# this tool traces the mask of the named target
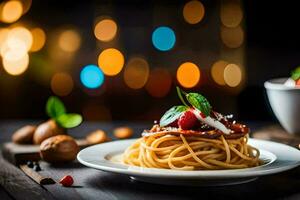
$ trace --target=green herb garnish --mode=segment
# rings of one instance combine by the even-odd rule
[[[50,96],[48,100],[46,106],[46,112],[50,118],[54,119],[61,127],[66,128],[72,128],[78,126],[82,121],[82,117],[80,114],[72,113],[67,113],[64,105],[62,101],[58,98],[54,96]]]
[[[291,76],[291,77],[294,81],[298,81],[296,80],[300,79],[300,67],[297,67],[296,69],[292,71]]]
[[[174,106],[165,113],[160,120],[160,126],[162,127],[167,125],[170,124],[178,119],[182,113],[186,111],[189,107],[188,106],[180,105],[178,106]]]
[[[160,126],[165,126],[170,124],[175,121],[180,117],[182,113],[186,111],[191,107],[193,107],[199,110],[206,116],[210,116],[211,110],[211,106],[207,99],[205,97],[198,93],[187,93],[182,90],[178,87],[176,87],[177,93],[180,100],[182,101],[183,105],[175,106],[174,106],[165,113],[160,120]],[[186,100],[184,98],[185,96]],[[188,104],[189,102],[190,106]]]
[[[205,97],[198,93],[188,93],[186,96],[187,99],[191,105],[195,108],[199,110],[206,116],[210,116],[211,110],[211,106],[207,99]]]

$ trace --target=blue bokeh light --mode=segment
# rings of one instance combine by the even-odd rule
[[[155,48],[156,48],[161,51],[167,51],[173,48],[175,44],[176,40],[176,37],[174,31],[170,28],[165,26],[161,26],[157,28],[156,28],[152,34],[152,42]]]
[[[83,85],[88,88],[93,89],[100,87],[103,84],[104,80],[104,75],[100,68],[98,66],[94,65],[88,65],[84,67],[80,73],[80,79]]]

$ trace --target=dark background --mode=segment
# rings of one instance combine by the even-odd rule
[[[190,90],[200,92],[207,96],[216,110],[226,113],[232,113],[242,120],[252,120],[275,121],[266,99],[263,82],[271,78],[289,76],[290,71],[299,65],[298,48],[300,41],[298,26],[299,17],[297,1],[282,2],[249,0],[241,1],[244,11],[243,25],[245,32],[244,53],[245,59],[246,81],[241,89],[234,91],[217,86],[211,79],[209,73],[210,66],[217,57],[220,47],[220,39],[214,39],[218,34],[220,23],[218,14],[221,1],[201,0],[207,12],[205,19],[198,25],[188,26],[182,18],[182,10],[186,1],[85,1],[73,1],[33,0],[30,10],[21,20],[26,21],[33,21],[45,29],[47,33],[70,24],[78,27],[82,36],[82,46],[75,59],[73,66],[72,75],[76,84],[70,95],[61,98],[67,105],[68,110],[81,113],[87,103],[94,106],[88,114],[84,116],[86,120],[153,120],[159,118],[164,111],[173,105],[179,103],[175,90],[176,83],[176,68],[183,60],[193,58],[195,62],[201,64],[201,84]],[[79,78],[79,70],[86,64],[97,63],[97,57],[100,51],[110,46],[110,44],[96,45],[96,40],[93,34],[93,27],[95,18],[102,15],[110,15],[116,20],[120,29],[119,35],[120,47],[126,58],[136,54],[146,55],[151,67],[159,65],[163,65],[171,71],[173,78],[171,90],[167,96],[162,98],[155,98],[150,96],[144,88],[136,91],[128,88],[123,84],[121,76],[107,78],[104,86],[91,94],[80,85]],[[43,59],[47,57],[46,49],[32,54],[29,68],[25,73],[19,76],[10,76],[0,67],[0,119],[46,118],[44,107],[46,100],[53,93],[47,84],[40,84],[33,78],[32,73],[40,73],[32,70],[36,58]],[[161,24],[175,27],[177,38],[176,47],[170,52],[159,52],[153,48],[150,38],[154,28]],[[213,52],[211,57],[206,60],[206,52]],[[101,105],[104,109],[97,110],[97,105]],[[198,36],[195,31],[199,31],[203,35]],[[7,25],[1,24],[2,28]]]

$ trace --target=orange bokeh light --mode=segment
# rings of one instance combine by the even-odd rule
[[[221,29],[221,38],[223,42],[227,47],[232,48],[237,48],[241,46],[243,44],[244,40],[244,32],[241,26],[238,26],[234,28],[229,28],[222,26]]]
[[[177,70],[177,79],[180,84],[181,85],[186,88],[191,88],[197,85],[200,79],[200,70],[198,67],[198,66],[191,62],[186,62],[182,64],[181,64]]]
[[[81,39],[79,33],[76,31],[71,29],[69,30],[63,31],[60,35],[58,41],[59,47],[63,50],[67,52],[74,52],[78,50],[81,44]]]
[[[72,89],[73,89],[73,85],[74,85],[72,77],[68,74],[63,72],[55,73],[51,80],[51,88],[54,93],[59,96],[66,96],[71,93]]]
[[[117,75],[122,69],[124,65],[124,57],[122,53],[118,50],[114,48],[108,48],[110,49],[105,49],[105,50],[101,52],[98,58],[98,65],[102,70],[105,75],[112,76]]]
[[[117,25],[115,21],[111,19],[104,19],[100,21],[96,24],[94,31],[95,37],[99,40],[105,42],[107,42],[113,39],[115,36],[117,32]]]
[[[44,46],[46,39],[46,35],[44,31],[40,28],[35,28],[31,30],[31,33],[33,37],[33,41],[30,51],[34,52],[38,51]]]
[[[183,9],[183,15],[186,22],[190,24],[196,24],[200,22],[203,18],[205,13],[205,10],[203,5],[200,1],[194,0],[193,0],[186,3]]]
[[[127,86],[133,89],[139,89],[143,87],[146,83],[149,75],[149,66],[148,62],[144,59],[140,57],[134,57],[128,61],[127,65],[124,70],[124,80]]]
[[[235,1],[231,0],[232,1],[225,2],[221,4],[220,18],[223,25],[227,27],[232,28],[237,27],[241,22],[243,18],[243,12],[241,8],[240,3],[238,0]]]
[[[19,1],[11,0],[13,1],[8,1],[4,3],[2,10],[1,16],[1,20],[6,23],[11,23],[17,21],[22,15],[23,11],[23,7],[21,2]]]
[[[212,67],[211,70],[211,75],[213,79],[216,83],[220,85],[224,85],[226,84],[224,78],[224,71],[226,67],[228,64],[229,63],[223,60],[218,60],[220,61],[215,62]]]
[[[231,87],[235,87],[239,85],[241,83],[242,77],[242,72],[239,66],[235,64],[228,64],[225,69],[224,72],[224,79],[226,84]]]
[[[172,79],[171,75],[166,69],[162,68],[154,68],[150,73],[149,79],[148,80],[146,84],[146,89],[149,94],[154,97],[160,98],[165,96],[169,93],[172,83]]]

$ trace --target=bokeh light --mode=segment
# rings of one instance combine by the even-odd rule
[[[8,36],[9,30],[8,28],[1,28],[0,31],[0,52],[1,50],[1,49],[4,44],[5,43]]]
[[[27,67],[28,69],[29,60],[29,56],[30,55],[26,54],[24,56],[18,59],[9,59],[12,57],[3,57],[2,62],[4,68],[7,73],[14,76],[19,75],[26,71]]]
[[[225,85],[224,75],[224,71],[226,67],[228,64],[229,63],[223,60],[218,60],[220,61],[215,62],[212,67],[211,70],[211,75],[213,79],[217,84],[221,85]]]
[[[46,40],[46,35],[44,31],[40,28],[33,28],[32,30],[31,28],[31,33],[33,37],[33,41],[30,51],[34,52],[38,51],[42,48],[43,48],[44,45]]]
[[[169,93],[172,83],[172,79],[171,75],[166,69],[162,68],[156,68],[152,70],[151,70],[149,78],[146,84],[146,89],[149,94],[154,97],[160,98],[165,96]]]
[[[198,67],[198,66],[191,62],[186,62],[182,64],[181,64],[177,70],[177,79],[181,86],[185,87],[186,88],[191,88],[195,86],[196,86],[200,79],[200,70]]]
[[[156,48],[161,51],[167,51],[173,48],[175,44],[176,40],[176,37],[174,32],[170,27],[162,26],[157,28],[156,28],[152,34],[152,42],[155,48]]]
[[[114,48],[108,48],[110,49],[105,49],[105,50],[101,52],[98,58],[98,64],[99,66],[102,70],[105,75],[112,76],[117,75],[122,69],[124,65],[124,57],[122,53],[118,50]]]
[[[205,10],[203,5],[200,1],[194,0],[193,0],[186,3],[183,9],[183,16],[186,22],[190,24],[196,24],[200,22],[203,18],[205,13]]]
[[[1,16],[1,20],[6,23],[11,23],[17,21],[22,15],[23,11],[23,7],[21,2],[19,1],[11,0],[13,1],[8,1],[4,3],[2,10]]]
[[[224,26],[231,28],[237,27],[241,22],[243,18],[243,12],[240,5],[239,0],[233,1],[232,0],[221,4],[221,8],[220,15],[221,21]]]
[[[223,42],[227,47],[232,48],[236,48],[240,47],[243,43],[244,39],[244,32],[240,25],[234,28],[230,28],[222,26],[221,29],[221,38]]]
[[[88,88],[93,89],[100,87],[103,84],[104,80],[104,75],[100,68],[98,66],[94,65],[88,65],[84,67],[80,73],[80,79],[83,85]]]
[[[74,52],[78,50],[81,44],[81,38],[78,32],[74,30],[70,29],[71,30],[66,30],[61,33],[58,40],[59,47],[63,50],[67,52]]]
[[[15,27],[10,30],[8,36],[8,40],[13,39],[17,39],[21,41],[25,44],[27,51],[31,48],[33,41],[33,37],[31,33],[27,28],[23,27]]]
[[[225,69],[224,72],[224,79],[226,84],[231,87],[235,87],[239,85],[242,79],[242,74],[241,70],[239,66],[235,64],[228,64]]]
[[[133,57],[133,58],[129,60],[125,68],[124,73],[124,80],[127,86],[133,89],[139,89],[143,87],[146,83],[149,75],[149,66],[148,62],[144,59],[140,57]]]
[[[99,40],[105,42],[111,41],[115,36],[117,32],[117,25],[115,21],[111,19],[104,19],[100,21],[96,24],[94,31],[95,37]]]
[[[67,73],[63,72],[59,72],[59,73],[54,74],[51,80],[51,88],[54,93],[55,94],[59,96],[66,96],[71,93],[72,90],[74,85],[72,77]]]

